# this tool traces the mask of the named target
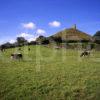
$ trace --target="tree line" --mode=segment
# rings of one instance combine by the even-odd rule
[[[61,43],[77,43],[77,41],[63,41],[61,37],[54,37],[50,36],[52,37],[39,36],[36,40],[37,41],[33,41],[29,42],[23,37],[17,37],[16,42],[14,43],[10,43],[8,42],[1,45],[0,44],[0,49],[5,48],[5,49],[10,48],[20,47],[26,45],[45,45],[49,44],[53,42],[57,44],[58,45]],[[93,36],[93,40],[92,43],[100,44],[100,31],[96,32],[97,33]],[[82,43],[86,43],[90,41],[81,41]]]

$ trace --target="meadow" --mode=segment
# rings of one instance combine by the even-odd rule
[[[80,51],[74,50],[60,49],[58,50],[53,48],[49,48],[44,46],[30,46],[30,51],[27,50],[27,46],[25,47],[21,47],[22,51],[21,51],[24,56],[22,61],[16,60],[11,60],[10,57],[11,53],[16,52],[18,48],[9,49],[2,53],[0,51],[0,100],[100,100],[100,53],[99,51],[95,51],[93,50],[90,56],[91,57],[84,57],[80,58]]]

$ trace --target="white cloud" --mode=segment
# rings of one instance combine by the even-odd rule
[[[16,40],[13,40],[13,39],[8,42],[11,43],[11,44],[16,42]]]
[[[33,35],[31,34],[26,33],[22,33],[17,36],[18,37],[22,37],[26,38],[33,37]]]
[[[37,35],[33,35],[28,33],[22,33],[16,36],[19,37],[23,37],[29,41],[27,42],[35,41],[38,36]]]
[[[34,38],[30,38],[29,37],[28,42],[34,41]]]
[[[49,26],[54,27],[60,27],[61,25],[62,24],[58,21],[52,21],[54,22],[51,22],[50,21]]]
[[[30,23],[24,23],[22,24],[23,28],[30,29],[35,29],[36,27],[36,25],[32,22],[28,22]]]
[[[0,41],[0,45],[1,45],[5,43],[9,41],[4,40],[6,41],[2,40]]]
[[[35,41],[37,37],[38,36],[35,36],[26,40],[28,40],[28,42]]]
[[[43,35],[47,32],[45,30],[41,29],[37,29],[36,34],[41,35]]]

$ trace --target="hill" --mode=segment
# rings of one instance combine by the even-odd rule
[[[92,37],[86,33],[81,31],[76,28],[76,24],[73,28],[65,29],[49,37],[49,38],[53,37],[54,38],[61,38],[63,42],[64,41],[91,41],[92,39]]]

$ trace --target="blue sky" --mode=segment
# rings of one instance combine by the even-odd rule
[[[15,40],[17,36],[23,36],[27,38],[28,39],[32,40],[32,38],[36,38],[37,36],[41,34],[42,35],[48,36],[55,33],[60,30],[64,29],[65,28],[70,28],[73,24],[77,24],[77,28],[92,35],[97,31],[100,30],[100,1],[98,0],[0,0],[0,43],[3,43],[7,41],[11,41]]]

